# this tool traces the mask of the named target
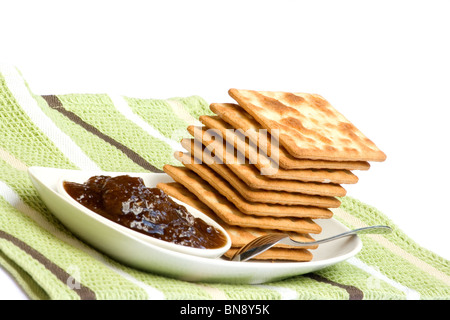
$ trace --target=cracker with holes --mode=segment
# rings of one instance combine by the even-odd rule
[[[276,132],[280,143],[294,158],[309,159],[316,159],[338,161],[385,161],[386,155],[354,125],[340,113],[327,101],[319,95],[315,94],[268,91],[242,90],[234,88],[229,90],[229,95],[263,127],[271,133]]]

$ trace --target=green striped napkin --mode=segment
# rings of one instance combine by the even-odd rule
[[[335,218],[351,228],[377,224],[386,224],[393,227],[394,232],[388,236],[369,235],[361,236],[364,248],[355,257],[317,272],[260,285],[241,285],[187,282],[133,269],[111,259],[74,237],[48,210],[40,199],[27,174],[28,166],[41,166],[80,169],[99,169],[107,171],[137,171],[160,172],[164,164],[178,164],[173,157],[173,151],[180,149],[179,140],[189,136],[185,127],[196,123],[199,115],[210,113],[207,102],[197,96],[163,100],[134,98],[104,94],[74,94],[41,96],[33,94],[16,68],[2,65],[0,73],[0,265],[7,270],[31,299],[450,299],[450,266],[447,260],[419,246],[376,209],[349,197],[342,198],[342,207],[335,211]]]

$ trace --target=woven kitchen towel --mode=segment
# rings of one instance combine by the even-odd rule
[[[77,239],[51,214],[42,202],[28,177],[27,168],[31,166],[83,169],[100,169],[108,171],[159,172],[164,164],[177,164],[173,157],[173,150],[180,150],[179,139],[189,136],[185,128],[191,124],[198,124],[198,115],[210,113],[207,102],[197,96],[163,100],[134,98],[104,94],[76,94],[40,96],[32,93],[18,71],[8,66],[0,69],[0,265],[7,270],[31,299],[436,299],[450,299],[450,268],[447,260],[419,246],[399,229],[380,211],[349,197],[342,198],[342,207],[335,210],[335,218],[351,228],[368,225],[385,224],[392,226],[395,232],[387,236],[371,235],[361,236],[364,248],[356,256],[346,261],[316,272],[262,285],[241,285],[187,282],[137,270],[118,263]]]

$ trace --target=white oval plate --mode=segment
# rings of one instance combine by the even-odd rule
[[[113,258],[129,266],[186,281],[218,282],[227,283],[254,284],[280,280],[286,278],[315,271],[346,260],[358,253],[362,247],[362,243],[358,236],[344,238],[320,245],[317,249],[312,250],[313,258],[310,262],[281,262],[277,263],[255,262],[234,262],[219,258],[214,259],[192,255],[168,249],[151,243],[118,228],[105,227],[105,218],[94,213],[88,214],[84,211],[77,210],[74,215],[74,204],[58,192],[58,184],[63,176],[80,177],[81,180],[72,180],[79,182],[98,174],[110,175],[125,174],[142,177],[148,187],[153,187],[160,182],[174,182],[169,176],[163,173],[94,172],[40,167],[30,167],[29,172],[30,178],[42,199],[55,216],[76,235],[99,250]],[[335,219],[317,219],[316,221],[324,230],[318,235],[313,238],[319,239],[350,230]]]

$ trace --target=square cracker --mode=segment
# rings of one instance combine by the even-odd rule
[[[301,215],[313,218],[331,218],[331,211],[318,208],[336,208],[340,206],[340,201],[333,197],[329,197],[314,195],[307,195],[300,193],[293,193],[282,191],[277,191],[254,189],[249,187],[227,167],[221,164],[211,163],[208,165],[200,163],[196,163],[195,159],[192,155],[177,151],[174,154],[175,158],[182,163],[187,168],[195,172],[217,190],[233,202],[239,208],[246,213],[253,214],[254,210],[250,211],[249,207],[265,209],[264,213],[268,215],[277,215],[284,214],[291,216]],[[260,203],[274,204],[271,206],[261,206]],[[291,208],[289,211],[287,206],[296,206]],[[284,205],[280,209],[278,205]]]
[[[245,183],[251,188],[276,191],[282,191],[315,195],[341,197],[346,195],[346,190],[341,185],[330,183],[306,182],[294,180],[276,179],[271,179],[264,175],[261,175],[256,167],[247,163],[240,163],[235,154],[228,151],[225,144],[214,146],[214,155],[207,151],[199,141],[195,139],[182,139],[181,144],[192,156],[198,157],[200,163],[209,163],[216,162],[226,166]],[[211,144],[217,144],[214,140]],[[225,160],[228,159],[229,163]]]
[[[176,182],[170,183],[160,183],[156,186],[167,194],[185,203],[207,215],[221,225],[229,235],[232,243],[231,248],[223,255],[227,258],[231,258],[238,249],[258,237],[269,233],[262,229],[240,227],[227,224],[222,220],[211,210],[205,205],[192,193],[180,184]],[[278,244],[262,254],[254,258],[254,260],[276,260],[299,261],[310,261],[313,255],[306,249],[315,249],[319,246],[315,245],[301,248]],[[315,240],[309,235],[290,232],[287,232],[292,239],[305,242]]]
[[[234,88],[229,90],[229,94],[242,107],[264,128],[274,135],[277,129],[279,142],[292,156],[297,158],[316,159],[339,161],[385,161],[386,155],[357,128],[322,97],[316,94],[268,91],[243,90]]]
[[[202,202],[192,193],[182,185],[176,182],[172,182],[168,183],[160,183],[156,186],[167,194],[202,212],[222,226],[227,232],[229,234],[232,241],[232,247],[241,247],[258,237],[268,234],[268,230],[253,228],[249,228],[231,225],[227,224],[221,219],[207,206]],[[291,232],[287,232],[292,239],[303,242],[314,241],[314,240],[310,235]],[[288,246],[288,245],[279,244],[275,246],[277,247],[299,248]],[[306,248],[313,249],[318,248],[318,245],[313,245]]]
[[[194,172],[184,167],[178,167],[170,165],[164,165],[163,170],[177,182],[181,184],[194,194],[206,205],[218,215],[222,220],[231,225],[256,228],[296,232],[299,233],[309,233],[318,234],[322,231],[321,227],[309,218],[272,217],[270,216],[260,216],[245,214],[238,209],[226,198]]]
[[[252,260],[261,260],[266,261],[264,260],[275,261],[289,261],[304,262],[311,261],[313,257],[313,254],[307,250],[294,250],[291,248],[281,248],[273,247],[268,250],[252,258]],[[231,259],[236,251],[237,252],[238,248],[231,248],[225,253],[225,257]]]
[[[366,161],[332,161],[322,160],[300,159],[294,157],[286,151],[286,149],[277,142],[278,146],[278,154],[274,155],[271,154],[272,146],[271,141],[274,137],[267,137],[263,143],[259,144],[259,134],[263,128],[256,120],[241,107],[239,105],[232,103],[214,103],[210,105],[210,109],[223,120],[229,124],[235,129],[241,129],[252,142],[264,151],[264,153],[278,163],[281,168],[286,169],[335,169],[358,170],[367,170],[370,168],[370,164]]]
[[[216,140],[211,135],[221,135],[222,139],[227,141],[231,138],[234,148],[248,159],[249,163],[255,165],[261,173],[269,178],[276,179],[298,180],[308,182],[316,182],[342,184],[354,184],[358,182],[358,177],[349,170],[333,169],[282,169],[263,153],[258,151],[256,147],[247,141],[237,132],[227,129],[233,128],[219,117],[215,116],[200,116],[199,119],[204,125],[204,130],[195,130],[200,127],[190,126],[187,128],[190,134],[203,143],[207,149],[211,147],[210,143]],[[204,135],[205,131],[209,135]],[[214,131],[211,133],[211,129]]]

